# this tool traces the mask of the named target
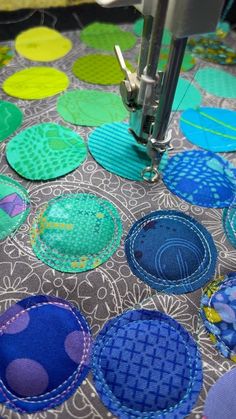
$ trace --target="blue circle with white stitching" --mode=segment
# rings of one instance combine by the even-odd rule
[[[196,343],[187,331],[177,322],[169,316],[158,311],[140,310],[130,310],[111,320],[107,323],[98,336],[93,349],[92,361],[93,375],[97,391],[107,408],[121,419],[141,418],[150,419],[181,419],[189,413],[197,400],[202,384],[202,365]]]
[[[125,250],[127,259],[132,272],[143,281],[156,290],[168,293],[180,294],[194,291],[202,286],[214,275],[217,253],[214,242],[209,232],[195,219],[181,212],[172,210],[166,210],[153,212],[137,221],[131,228],[127,236],[125,243]]]

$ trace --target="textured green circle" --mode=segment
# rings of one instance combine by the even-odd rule
[[[117,60],[115,56],[107,55],[95,54],[91,54],[79,58],[75,61],[73,65],[72,70],[75,76],[84,81],[89,83],[96,84],[106,85],[115,84],[119,84],[123,80],[124,76],[120,68]],[[132,71],[134,70],[132,66],[129,62],[126,62],[127,67]]]
[[[195,108],[201,105],[202,97],[200,91],[192,84],[187,80],[183,78],[180,77],[178,82],[176,91],[172,108],[172,111],[178,111],[185,110],[189,108]]]
[[[49,180],[67,174],[76,168],[85,160],[87,152],[85,143],[81,137],[73,131],[68,128],[52,123],[45,123],[30,127],[22,131],[11,140],[7,145],[6,154],[7,159],[12,168],[20,175],[28,179],[35,180]]]
[[[199,83],[199,85],[209,93],[216,96],[228,98],[236,98],[236,77],[231,74],[216,68],[207,67],[199,70],[198,71],[195,76],[195,80]]]
[[[2,141],[12,134],[16,129],[20,127],[21,123],[22,123],[23,115],[20,109],[15,105],[9,102],[0,100],[0,141]]]
[[[183,61],[182,62],[181,71],[187,71],[193,68],[196,62],[195,58],[189,53],[187,51],[184,55]],[[163,71],[166,69],[167,62],[169,53],[169,48],[167,47],[162,47],[160,54],[160,57],[158,65],[158,70]]]
[[[139,18],[134,24],[133,28],[134,32],[138,37],[142,36],[143,26],[144,23],[143,18]],[[162,42],[163,45],[169,45],[171,42],[171,33],[166,27],[164,30]]]
[[[51,267],[63,272],[82,272],[95,268],[107,260],[116,250],[119,245],[122,233],[122,226],[119,214],[113,204],[108,201],[91,194],[66,194],[50,200],[47,204],[38,214],[35,219],[31,231],[31,241],[33,249],[37,257]]]
[[[132,33],[125,31],[121,30],[117,25],[104,23],[94,22],[83,29],[81,33],[81,39],[84,43],[90,47],[106,51],[114,51],[114,46],[118,44],[123,51],[130,49],[134,46],[136,42],[136,38]]]
[[[129,115],[125,108],[119,95],[114,93],[92,90],[74,90],[69,92],[68,92],[59,97],[57,104],[57,110],[63,119],[66,121],[76,125],[93,126],[98,126],[108,122],[122,121]]]
[[[11,233],[17,229],[25,220],[30,210],[30,204],[28,194],[27,192],[19,183],[8,177],[0,174],[0,238],[1,240],[7,237]]]

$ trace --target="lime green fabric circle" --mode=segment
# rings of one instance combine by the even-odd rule
[[[49,180],[67,174],[76,168],[85,160],[87,152],[85,143],[79,135],[70,129],[53,123],[45,123],[33,126],[22,131],[13,138],[8,144],[6,150],[6,156],[9,163],[14,170],[21,176],[31,180]]]
[[[139,18],[134,24],[133,28],[134,32],[138,37],[142,36],[143,26],[144,23],[143,18]],[[171,42],[171,33],[166,27],[164,30],[162,42],[162,45],[169,45]]]
[[[182,61],[181,71],[184,72],[189,70],[193,68],[196,62],[195,58],[189,53],[187,51],[184,55],[183,62]],[[169,53],[169,48],[165,47],[162,47],[160,54],[160,57],[158,65],[158,70],[163,71],[166,69],[167,62]]]
[[[84,81],[89,83],[96,84],[106,85],[115,84],[119,84],[124,77],[123,73],[120,69],[119,65],[115,56],[107,55],[94,54],[90,54],[83,57],[78,58],[74,63],[72,69],[75,76]],[[126,62],[128,68],[132,71],[134,71],[132,65],[128,62]]]
[[[172,109],[172,111],[180,111],[185,110],[189,108],[195,108],[201,105],[202,97],[200,91],[192,84],[187,80],[183,78],[180,77],[178,82],[173,104]]]
[[[115,45],[119,45],[123,51],[133,48],[136,42],[136,38],[132,33],[125,31],[121,30],[117,25],[104,23],[94,22],[83,29],[81,33],[81,39],[87,46],[98,49],[106,51],[113,51]]]
[[[53,96],[61,92],[67,88],[69,84],[69,80],[66,74],[54,68],[48,67],[32,67],[20,71],[7,78],[4,82],[2,86],[3,90],[9,95],[15,97],[23,99],[42,99],[48,97]]]
[[[36,256],[48,265],[62,272],[82,272],[95,268],[107,260],[116,250],[119,245],[122,233],[122,226],[120,217],[118,212],[114,205],[108,201],[91,194],[66,194],[49,201],[47,205],[39,212],[34,221],[31,231],[31,243]]]
[[[15,105],[9,102],[0,100],[0,142],[2,141],[12,134],[16,129],[20,127],[21,123],[22,123],[23,115],[20,109]]]
[[[91,90],[72,90],[74,91],[67,92],[58,99],[57,106],[57,110],[63,119],[66,121],[76,125],[93,126],[99,126],[107,122],[123,121],[129,115],[124,106],[120,96],[114,93]]]
[[[0,174],[0,238],[1,240],[5,238],[19,227],[25,220],[30,210],[30,204],[28,194],[26,190],[17,182],[6,176]]]
[[[201,69],[196,73],[195,78],[199,85],[209,93],[216,96],[228,98],[236,98],[236,77],[224,71],[220,70],[216,68],[207,67],[202,69]]]

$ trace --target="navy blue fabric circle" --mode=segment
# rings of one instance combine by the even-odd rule
[[[64,300],[54,297],[34,296],[25,299],[13,306],[0,316],[0,391],[2,395],[2,400],[8,407],[21,413],[33,413],[37,411],[52,408],[62,403],[72,395],[88,373],[88,369],[91,340],[89,329],[85,320],[79,311]]]
[[[213,240],[209,232],[198,222],[193,218],[181,212],[172,210],[170,211],[166,210],[153,212],[137,221],[131,228],[127,236],[125,243],[126,256],[130,267],[134,274],[153,288],[166,293],[180,294],[194,291],[202,286],[213,276],[215,269],[217,254],[216,248]]]
[[[92,361],[93,375],[97,391],[106,407],[121,419],[139,418],[152,419],[156,418],[181,419],[190,412],[198,397],[202,383],[202,371],[201,362],[196,343],[186,330],[177,322],[167,315],[157,311],[141,310],[132,310],[126,312],[107,323],[98,336],[93,349]]]
[[[220,208],[229,206],[236,192],[236,175],[229,162],[217,155],[208,151],[193,150],[183,152],[176,155],[171,158],[165,168],[163,175],[163,181],[170,191],[186,201],[196,205],[208,207]]]

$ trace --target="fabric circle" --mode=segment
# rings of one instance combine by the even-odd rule
[[[103,85],[118,84],[122,81],[124,77],[117,60],[115,56],[107,55],[91,54],[78,58],[74,63],[72,69],[73,74],[81,80],[90,83]],[[130,63],[126,61],[127,66],[131,71],[135,71]]]
[[[4,175],[0,175],[0,240],[5,238],[14,231],[24,222],[28,215],[30,210],[30,203],[27,191],[17,182],[10,178]]]
[[[82,347],[80,345],[81,341],[83,337],[82,334],[84,334],[80,331],[74,331],[70,333],[69,333],[66,338],[64,344],[66,353],[74,362],[78,364],[81,362],[83,355]]]
[[[22,112],[21,111],[17,106],[12,103],[5,101],[0,100],[0,142],[2,141],[12,134],[15,130],[19,128],[22,122],[23,116]]]
[[[199,223],[193,218],[181,212],[172,210],[170,211],[159,211],[153,212],[137,221],[131,228],[127,236],[125,243],[125,250],[127,259],[132,272],[151,287],[163,292],[168,293],[180,294],[194,291],[206,283],[214,274],[217,255],[217,251],[210,233]]]
[[[204,419],[232,419],[236,410],[236,397],[235,393],[236,379],[236,367],[226,373],[216,381],[216,382],[210,389],[207,395],[204,408]]]
[[[59,97],[57,104],[57,111],[65,121],[69,122],[76,125],[93,126],[98,126],[110,122],[121,121],[128,117],[128,113],[123,104],[120,96],[114,93],[92,90],[73,90],[66,93]]]
[[[65,56],[72,48],[72,44],[70,40],[54,29],[42,26],[31,28],[22,32],[16,37],[15,44],[16,51],[22,56],[30,60],[36,61],[45,62],[53,61]]]
[[[220,41],[215,39],[211,39],[206,37],[203,37],[197,40],[191,38],[187,46],[191,49],[191,53],[202,59],[208,61],[218,64],[225,65],[231,65],[236,64],[236,51],[226,45]]]
[[[134,23],[134,27],[133,28],[134,32],[138,37],[142,36],[143,26],[144,22],[143,18],[140,18]],[[170,45],[171,41],[171,32],[166,28],[165,27],[162,40],[162,44],[165,45]]]
[[[94,130],[89,137],[88,145],[90,153],[99,164],[107,170],[111,172],[127,179],[143,181],[141,173],[144,168],[150,165],[150,159],[147,155],[145,147],[137,143],[129,132],[129,126],[125,123],[114,123],[110,124],[106,124]],[[162,170],[167,160],[167,155],[165,154],[162,159],[160,170]]]
[[[227,98],[236,98],[236,77],[224,71],[220,70],[216,68],[207,67],[199,70],[198,71],[195,76],[195,79],[201,87],[209,93],[216,96]]]
[[[203,107],[196,109],[188,109],[181,115],[180,122],[180,128],[190,142],[202,148],[215,152],[227,152],[236,150],[236,112],[227,109]]]
[[[188,52],[186,52],[183,59],[181,69],[182,72],[188,71],[193,68],[196,63],[196,61],[194,57]],[[158,70],[161,71],[165,71],[166,69],[169,53],[169,48],[167,47],[162,47],[161,50],[158,65]]]
[[[226,160],[215,154],[208,151],[193,150],[191,151],[186,151],[177,154],[171,158],[165,168],[163,175],[163,180],[168,189],[176,195],[188,202],[192,204],[206,207],[221,208],[229,206],[235,194],[236,188],[236,180],[232,165]]]
[[[201,301],[201,307],[200,312],[207,331],[216,349],[225,357],[229,358],[236,363],[236,332],[235,328],[236,318],[236,272],[231,272],[231,273],[210,283],[204,291]]]
[[[70,303],[55,297],[36,295],[17,302],[17,309],[14,315],[14,305],[0,317],[1,332],[0,337],[0,354],[1,358],[0,373],[0,388],[3,400],[7,407],[21,413],[31,413],[52,408],[64,402],[74,393],[88,372],[91,340],[89,328],[85,320],[77,308],[73,307]],[[25,328],[14,334],[8,334],[9,328],[14,329],[14,324],[27,314],[29,321]],[[71,351],[77,351],[81,356],[74,360],[67,354],[64,343],[69,336],[76,336],[76,340],[71,340]]]
[[[93,374],[96,389],[106,407],[114,414],[121,418],[174,418],[183,418],[189,413],[196,402],[202,385],[202,371],[201,362],[196,343],[186,330],[172,318],[158,311],[138,310],[130,310],[108,322],[97,337],[93,350],[92,361]]]
[[[10,47],[1,45],[0,48],[0,68],[4,67],[6,65],[10,62],[13,57],[13,52]]]
[[[107,260],[116,250],[119,245],[122,233],[122,227],[120,217],[116,208],[109,202],[94,195],[86,194],[65,194],[54,199],[50,200],[46,206],[39,212],[33,224],[31,231],[31,241],[33,249],[37,257],[42,260],[48,265],[62,272],[83,272],[97,267]]]
[[[22,99],[41,99],[53,96],[65,90],[69,85],[69,80],[66,74],[54,68],[46,67],[32,67],[17,72],[11,76],[6,79],[3,83],[2,88],[8,95]]]
[[[235,197],[229,208],[225,208],[223,212],[223,225],[225,233],[228,239],[232,246],[236,248],[236,202]]]
[[[178,81],[173,104],[172,107],[172,111],[178,111],[185,110],[189,108],[195,108],[201,105],[202,97],[200,91],[192,84],[187,80],[183,78],[180,77]]]
[[[115,45],[119,45],[123,51],[133,48],[136,42],[136,38],[132,33],[125,31],[121,30],[118,25],[110,24],[106,23],[94,22],[85,27],[81,32],[80,38],[87,46],[98,49],[106,51],[113,51]]]
[[[76,168],[85,160],[87,152],[85,143],[79,135],[70,129],[53,123],[45,123],[30,127],[22,131],[18,134],[7,144],[6,155],[8,162],[11,166],[20,176],[33,180],[46,180],[56,178],[70,172]]]

